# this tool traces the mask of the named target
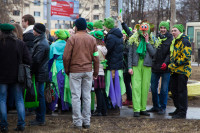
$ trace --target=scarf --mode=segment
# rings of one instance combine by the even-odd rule
[[[178,37],[173,39],[171,44],[170,47],[170,56],[173,56],[174,46],[174,45],[177,39],[178,40],[179,40],[183,34],[183,33],[182,33],[177,36]]]
[[[140,38],[140,42],[138,47],[136,51],[136,53],[138,53],[140,57],[140,59],[144,59],[144,58],[146,54],[146,45],[145,38],[141,36]]]

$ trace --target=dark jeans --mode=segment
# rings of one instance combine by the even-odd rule
[[[105,90],[101,89],[95,89],[96,96],[97,100],[97,112],[99,113],[106,114],[107,110],[106,101],[105,96],[104,92],[105,94]]]
[[[158,109],[160,108],[164,110],[166,109],[167,102],[168,96],[168,88],[170,77],[170,73],[153,73],[152,71],[151,82],[151,88],[152,96],[153,108]],[[160,95],[158,95],[158,86],[160,77],[162,77],[162,82],[161,86]]]
[[[124,82],[126,87],[126,90],[127,100],[132,101],[132,91],[130,83],[131,85],[131,75],[129,73],[125,73],[123,74],[124,78]]]
[[[39,106],[40,107],[36,108],[36,120],[40,122],[45,122],[46,107],[44,93],[44,82],[36,82],[37,89],[38,93]]]
[[[170,87],[172,95],[172,100],[173,98],[174,105],[179,114],[186,115],[188,106],[188,100],[187,89],[187,85],[188,77],[186,75],[182,74],[179,74],[175,73],[171,75],[170,80]]]

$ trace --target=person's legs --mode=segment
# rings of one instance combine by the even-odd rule
[[[132,95],[131,82],[131,75],[129,73],[125,73],[127,74],[124,74],[124,81],[126,88],[127,101],[132,101]]]
[[[176,107],[177,110],[179,110],[178,103],[178,75],[175,73],[171,75],[170,78],[170,88],[172,95],[173,102],[175,107]]]
[[[6,84],[0,84],[0,114],[1,118],[0,116],[1,120],[0,124],[1,126],[1,131],[3,128],[7,128],[8,125],[7,120],[7,109],[6,105],[7,95],[8,85]]]
[[[101,112],[103,116],[107,115],[107,109],[106,102],[106,98],[104,94],[105,93],[105,89],[101,89],[101,93],[102,107],[102,111]]]
[[[91,107],[91,96],[90,94],[92,86],[92,81],[93,77],[92,72],[85,72],[82,79],[82,86],[81,84],[82,94],[83,106],[82,115],[83,125],[90,125],[90,121],[91,113],[90,109]]]
[[[140,112],[141,106],[141,86],[142,82],[141,84],[142,80],[141,69],[141,64],[143,65],[141,62],[140,64],[140,60],[139,59],[138,66],[134,66],[133,69],[133,74],[131,78],[132,88],[132,95],[133,107],[133,111],[136,112]]]
[[[151,80],[151,89],[152,97],[153,107],[152,111],[159,111],[160,106],[159,102],[158,87],[160,76],[160,74],[158,73],[153,73],[152,71]]]
[[[96,96],[97,104],[96,112],[97,114],[101,113],[102,107],[101,95],[101,91],[98,87],[97,89],[95,89]]]
[[[151,76],[151,67],[149,67],[143,66],[142,71],[142,81],[141,96],[141,107],[140,111],[146,111],[146,107],[147,103],[148,94],[150,86]]]
[[[36,82],[37,90],[38,92],[39,106],[36,110],[36,120],[39,122],[44,123],[45,121],[46,106],[45,102],[44,91],[44,82]]]
[[[17,127],[24,128],[25,124],[25,109],[23,97],[22,92],[23,89],[21,88],[23,87],[18,84],[14,84],[11,86],[11,90],[12,89],[14,93],[15,103],[18,115],[18,120]]]
[[[77,127],[82,127],[82,123],[81,108],[81,103],[80,99],[81,95],[81,89],[82,75],[84,74],[80,73],[70,73],[69,76],[70,86],[72,98],[72,110],[73,114],[72,116],[73,120],[73,124]],[[89,109],[90,111],[90,108]]]
[[[188,77],[183,74],[177,74],[178,76],[178,89],[177,87],[178,91],[178,95],[177,93],[178,97],[177,99],[178,103],[178,113],[174,116],[171,118],[186,118],[187,110],[188,106],[188,102],[187,89],[187,85]]]
[[[162,81],[160,95],[160,102],[161,108],[162,110],[166,110],[167,103],[168,97],[168,89],[170,77],[170,73],[163,73],[162,76]]]

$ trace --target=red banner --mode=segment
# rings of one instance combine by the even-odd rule
[[[57,0],[52,0],[51,9],[51,16],[56,15],[60,16],[64,16],[69,17],[75,13],[73,13],[74,7],[74,2],[61,1]]]

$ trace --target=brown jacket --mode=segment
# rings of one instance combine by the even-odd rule
[[[67,41],[63,56],[63,61],[66,74],[73,73],[92,72],[92,60],[94,64],[94,71],[93,76],[97,77],[99,69],[99,60],[98,56],[93,56],[93,52],[94,53],[98,51],[96,44],[96,39],[88,34],[87,35],[86,31],[78,31],[75,35],[71,36]]]

